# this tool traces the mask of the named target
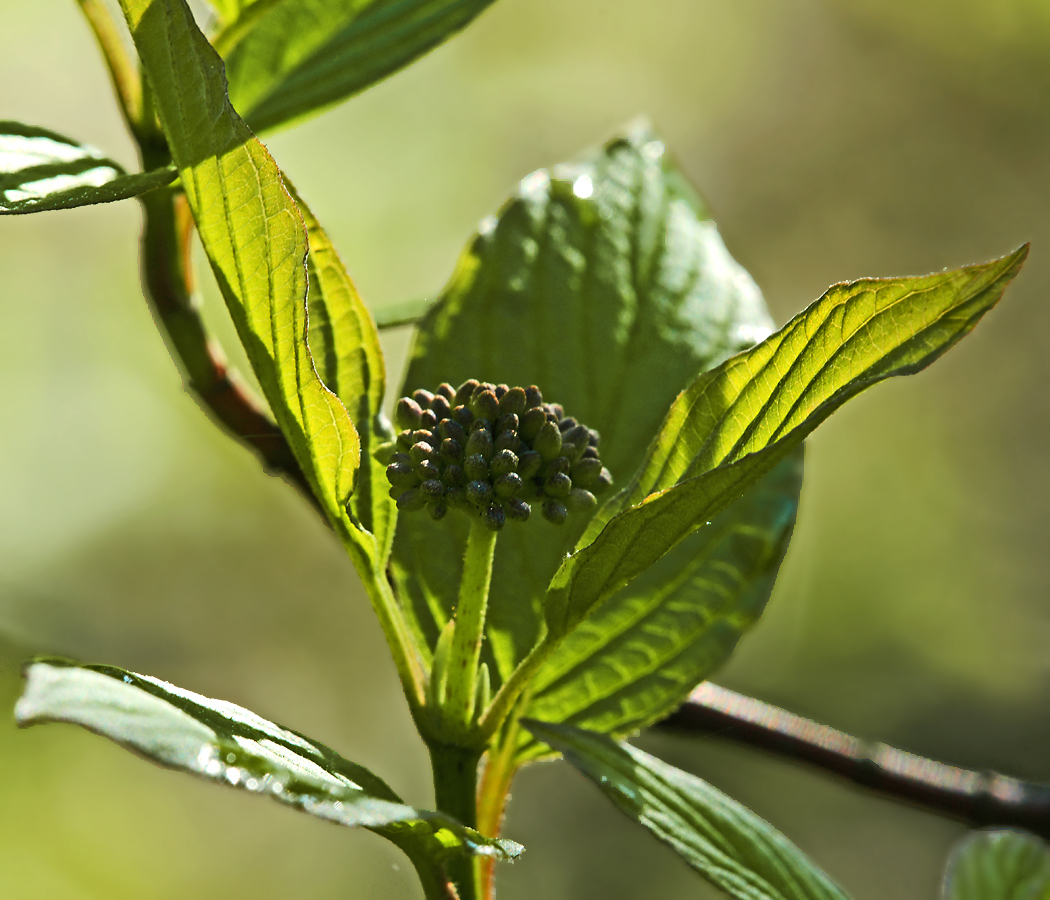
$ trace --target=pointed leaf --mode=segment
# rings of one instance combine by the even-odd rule
[[[991,831],[970,835],[959,844],[953,853],[947,870],[943,894],[944,900],[1047,900],[1050,896],[1050,845],[1031,834],[1011,831]]]
[[[715,226],[652,131],[642,125],[579,161],[529,175],[496,217],[487,219],[465,252],[449,285],[421,323],[402,392],[475,378],[521,385],[538,384],[547,400],[563,403],[568,413],[602,433],[602,459],[621,485],[634,473],[673,398],[701,372],[769,333],[772,326],[757,286],[727,252]],[[576,513],[560,530],[534,514],[529,523],[510,523],[499,536],[487,626],[490,667],[496,688],[537,640],[541,622],[540,601],[560,561],[571,550],[587,519]],[[454,602],[466,536],[466,518],[453,513],[435,525],[419,514],[400,517],[392,568],[429,647],[433,646]]]
[[[82,666],[63,660],[42,660],[27,666],[25,691],[14,709],[18,724],[23,727],[44,722],[65,722],[80,725],[166,767],[271,798],[317,817],[350,827],[362,827],[389,838],[408,852],[435,855],[470,853],[511,860],[522,852],[518,844],[487,838],[442,814],[408,807],[387,784],[364,767],[348,761],[324,745],[268,721],[233,703],[208,698],[150,677],[107,666]]]
[[[690,536],[590,616],[561,643],[535,678],[525,716],[549,722],[564,722],[593,731],[623,737],[662,719],[680,705],[695,685],[707,678],[731,654],[741,634],[757,620],[769,598],[794,525],[802,476],[802,455],[800,449],[710,524]],[[548,752],[532,741],[519,751],[519,760]]]
[[[674,403],[633,482],[599,510],[575,553],[564,561],[551,584],[545,612],[552,635],[566,633],[600,603],[645,570],[695,528],[719,513],[796,447],[818,425],[847,400],[883,379],[919,372],[959,341],[999,299],[1027,256],[1027,244],[1012,254],[988,263],[917,278],[869,279],[835,286],[778,332],[697,379]]]
[[[121,0],[145,72],[206,253],[263,392],[296,457],[333,525],[348,532],[344,508],[352,490],[360,453],[360,442],[345,408],[317,377],[306,342],[307,236],[302,215],[284,186],[277,165],[232,109],[226,98],[221,61],[196,26],[185,0]]]
[[[178,176],[175,168],[171,166],[145,173],[129,174],[117,163],[105,157],[98,150],[51,131],[11,121],[0,121],[0,215],[21,214],[69,208],[129,199],[170,183]]]
[[[254,131],[265,132],[338,103],[405,66],[469,24],[494,0],[262,0],[248,7],[216,39],[216,45],[226,60],[231,101]]]
[[[537,737],[559,750],[572,765],[589,777],[621,811],[674,850],[707,881],[737,900],[846,900],[846,895],[790,841],[759,817],[706,782],[630,746],[571,726],[538,722],[530,719],[522,721]]]

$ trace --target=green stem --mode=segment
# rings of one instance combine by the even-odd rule
[[[449,657],[443,720],[455,732],[467,732],[473,722],[477,674],[485,623],[492,569],[497,533],[489,528],[481,517],[473,518],[468,538],[455,617],[455,625]]]
[[[438,810],[452,816],[463,824],[473,828],[477,827],[477,787],[478,767],[483,750],[475,748],[467,748],[445,743],[432,743],[429,747],[434,781],[436,805]],[[479,869],[476,860],[470,856],[462,855],[450,860],[447,871],[457,889],[461,900],[475,900],[479,897],[478,884]]]
[[[139,137],[142,121],[142,81],[137,67],[128,54],[119,30],[103,0],[78,0],[83,13],[93,32],[100,49],[127,125],[134,136]]]

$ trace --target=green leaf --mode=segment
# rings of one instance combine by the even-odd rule
[[[122,5],[203,244],[241,340],[267,400],[298,461],[332,524],[349,534],[344,507],[352,491],[360,454],[360,441],[345,408],[317,377],[306,341],[307,235],[303,217],[284,185],[277,165],[228,104],[225,92],[221,61],[198,29],[184,0],[122,0]]]
[[[249,7],[216,38],[216,46],[226,60],[231,102],[254,130],[262,133],[336,104],[405,66],[469,24],[493,0],[262,0]]]
[[[1050,846],[1035,836],[1025,833],[1010,831],[990,831],[970,835],[956,847],[949,862],[943,893],[944,900],[1046,900],[1050,895]]]
[[[602,458],[620,484],[634,473],[673,398],[701,372],[769,333],[772,325],[755,282],[729,256],[715,226],[666,153],[662,142],[644,125],[577,162],[530,174],[496,217],[487,218],[463,254],[453,278],[420,325],[402,393],[474,377],[500,383],[540,386],[547,400],[563,403],[568,413],[602,433]],[[496,687],[538,640],[542,618],[540,602],[559,563],[572,548],[587,519],[577,513],[560,529],[535,516],[529,522],[508,524],[498,541],[488,617],[486,654]],[[455,513],[436,525],[418,514],[400,517],[392,572],[428,647],[432,647],[454,604],[467,531],[467,519]]]
[[[607,737],[567,726],[529,720],[522,721],[537,737],[559,750],[572,765],[593,780],[618,809],[676,852],[707,881],[737,900],[845,900],[846,895],[790,841],[759,817],[706,782],[630,746],[617,743]]]
[[[801,447],[710,524],[691,535],[581,623],[557,648],[534,680],[525,716],[548,722],[566,722],[582,728],[618,736],[625,736],[668,715],[731,654],[741,634],[757,620],[769,597],[794,527],[802,478]],[[536,757],[547,751],[532,741],[519,751],[519,759]]]
[[[513,842],[490,839],[442,814],[408,807],[386,783],[364,767],[348,761],[324,745],[289,730],[229,702],[208,698],[150,677],[107,666],[83,666],[61,659],[35,661],[26,668],[26,687],[14,710],[17,722],[22,727],[45,722],[65,722],[79,725],[110,739],[156,763],[206,779],[268,797],[315,816],[349,827],[362,827],[389,838],[408,853],[441,857],[462,852],[504,859],[515,859],[523,849]]]
[[[0,215],[22,214],[112,202],[132,198],[170,183],[178,176],[174,167],[166,167],[145,173],[129,174],[117,163],[105,157],[98,150],[51,131],[11,121],[0,121]]]
[[[385,392],[385,364],[375,322],[356,289],[326,232],[291,184],[286,179],[286,185],[304,217],[309,241],[308,271],[311,288],[309,294],[309,344],[318,375],[348,411],[360,438],[362,464],[351,503],[352,516],[360,528],[375,536],[378,567],[383,568],[390,549],[396,517],[396,505],[389,495],[385,467],[371,454],[379,444],[392,438],[392,430],[381,410]]]
[[[818,425],[847,400],[881,380],[922,370],[965,336],[999,299],[1027,256],[1027,244],[1010,255],[988,263],[917,278],[867,279],[836,286],[767,340],[698,378],[674,403],[633,482],[598,511],[577,551],[564,561],[550,586],[545,617],[552,635],[565,634],[599,604],[640,574],[688,534],[723,510],[797,446]]]

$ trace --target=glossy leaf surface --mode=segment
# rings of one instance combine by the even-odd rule
[[[284,186],[277,165],[228,104],[224,89],[222,63],[198,29],[184,0],[121,0],[139,54],[204,247],[240,337],[267,400],[298,461],[333,524],[339,527],[345,519],[344,506],[351,493],[361,450],[358,437],[345,408],[317,377],[306,341],[307,235],[302,215]]]
[[[960,340],[999,299],[1027,256],[1027,245],[1010,255],[988,263],[916,278],[868,279],[837,285],[774,335],[700,377],[676,399],[633,482],[598,511],[577,551],[562,564],[551,585],[545,614],[552,634],[566,633],[600,603],[635,578],[694,529],[723,510],[797,446],[818,425],[849,398],[885,378],[919,372]]]
[[[962,841],[953,853],[946,874],[943,896],[946,900],[1046,900],[1050,895],[1050,846],[1033,835],[1015,831],[992,831],[973,834]]]
[[[547,722],[563,722],[602,733],[625,736],[673,712],[696,684],[708,677],[730,655],[742,633],[759,617],[768,599],[794,527],[802,478],[802,453],[797,451],[715,520],[689,537],[578,626],[558,647],[535,679],[524,715]],[[519,759],[541,755],[545,748],[530,741],[519,753]]]
[[[362,766],[352,763],[326,747],[231,703],[202,696],[156,679],[108,666],[81,666],[62,660],[38,661],[27,666],[25,691],[15,707],[16,720],[21,727],[46,722],[65,722],[80,725],[164,766],[273,799],[320,818],[347,826],[365,828],[388,837],[411,854],[425,852],[439,858],[456,852],[486,855],[501,859],[515,858],[522,849],[512,842],[488,839],[442,814],[408,807],[384,781]]]
[[[255,131],[264,132],[339,102],[403,67],[469,24],[493,0],[261,0],[240,14],[245,21],[234,20],[216,39],[216,46],[226,59],[231,102]]]
[[[632,747],[600,735],[563,725],[554,725],[529,719],[522,722],[539,738],[559,750],[571,764],[594,781],[617,808],[671,848],[708,881],[736,900],[845,900],[846,895],[792,843],[762,819],[706,782]]]
[[[632,477],[674,397],[700,373],[770,332],[771,323],[756,285],[728,254],[716,228],[655,135],[643,126],[577,162],[532,173],[496,217],[487,218],[463,255],[452,280],[421,323],[401,393],[474,378],[517,385],[538,384],[545,398],[602,434],[601,457],[620,484]],[[537,640],[541,621],[540,603],[552,575],[581,532],[587,515],[577,513],[560,529],[543,521],[537,509],[528,523],[510,523],[503,529],[497,546],[488,621],[487,657],[497,685]],[[423,515],[401,515],[395,544],[394,573],[428,646],[433,646],[454,602],[467,528],[467,518],[456,512],[435,525]]]
[[[100,151],[48,130],[10,121],[0,121],[0,215],[21,214],[71,208],[132,198],[172,182],[178,176],[173,166],[145,173],[129,174],[117,163],[103,156]]]

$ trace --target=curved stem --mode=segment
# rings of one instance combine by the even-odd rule
[[[118,27],[103,0],[78,0],[83,13],[92,29],[105,62],[126,123],[134,136],[138,138],[142,131],[142,81],[137,67],[128,53]]]
[[[466,731],[473,722],[478,666],[486,616],[494,553],[497,533],[489,528],[481,517],[476,517],[472,521],[467,543],[456,611],[454,631],[449,655],[445,702],[442,717],[455,731]]]

